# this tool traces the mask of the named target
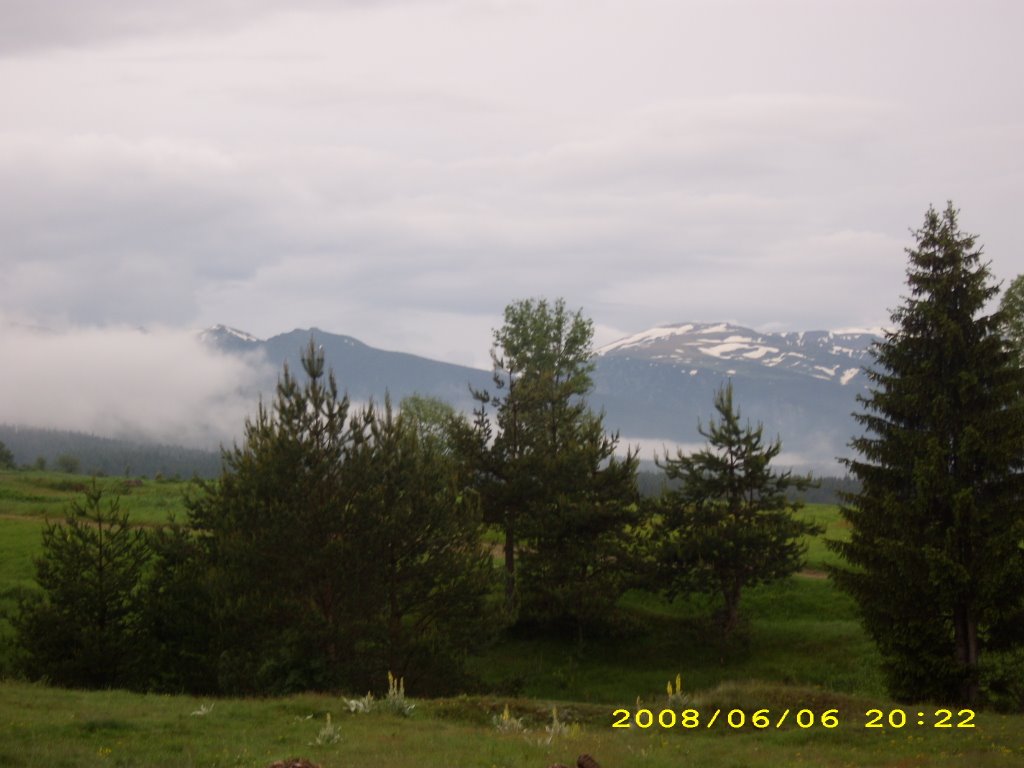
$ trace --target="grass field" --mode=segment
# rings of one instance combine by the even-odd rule
[[[190,697],[67,691],[8,681],[0,686],[0,766],[136,766],[182,768],[197,766],[264,766],[276,760],[303,755],[327,768],[386,765],[393,768],[543,768],[554,762],[574,764],[577,754],[590,753],[606,768],[704,766],[711,768],[763,767],[916,766],[1018,766],[1024,763],[1020,717],[979,714],[973,729],[936,729],[929,711],[927,727],[865,729],[863,713],[871,702],[810,689],[764,684],[722,686],[689,702],[706,716],[717,707],[751,707],[757,699],[777,717],[786,707],[820,713],[835,708],[841,723],[834,729],[786,724],[780,729],[729,728],[723,718],[710,728],[612,729],[612,706],[559,703],[560,719],[577,724],[554,736],[545,727],[552,702],[478,697],[417,702],[411,718],[382,714],[350,714],[338,696],[305,695],[269,700],[201,700]],[[522,733],[498,733],[491,720],[507,704],[528,730]],[[659,713],[664,702],[645,703]],[[329,712],[332,728],[323,738]]]
[[[57,522],[65,516],[72,501],[82,500],[82,492],[93,480],[85,476],[41,471],[0,470],[0,675],[10,673],[12,661],[11,646],[12,634],[8,617],[17,604],[14,595],[19,588],[30,588],[34,583],[33,557],[40,551],[42,530],[48,521]],[[110,494],[119,496],[122,511],[128,512],[133,523],[146,526],[164,524],[170,514],[184,520],[184,494],[190,486],[187,482],[129,478],[97,478],[96,482]]]
[[[1024,717],[980,713],[970,728],[935,728],[935,706],[912,706],[905,727],[890,727],[886,715],[899,706],[885,700],[876,651],[858,624],[853,604],[823,576],[835,557],[818,537],[809,542],[807,571],[783,582],[747,591],[741,607],[748,624],[743,642],[723,644],[708,625],[709,604],[698,598],[667,601],[645,593],[628,593],[622,601],[622,619],[604,635],[577,640],[522,631],[511,634],[470,665],[488,695],[417,701],[412,717],[349,713],[340,697],[314,694],[268,700],[201,700],[190,697],[68,691],[11,680],[0,683],[0,766],[259,766],[299,754],[330,768],[345,766],[546,766],[557,761],[572,765],[580,752],[590,752],[605,766],[999,766],[1024,765]],[[30,584],[44,520],[60,517],[87,478],[43,472],[0,472],[0,595]],[[184,483],[108,478],[98,481],[121,494],[122,508],[140,525],[160,524],[171,511],[182,517]],[[679,673],[686,699],[671,706],[677,720],[683,708],[696,708],[704,719],[698,728],[612,728],[614,708],[650,708],[655,716],[668,706],[664,684]],[[733,723],[764,707],[773,718],[791,711],[781,729],[729,728],[727,717],[733,709]],[[846,533],[835,507],[814,504],[802,513],[826,525],[828,538]],[[528,730],[524,733],[499,733],[493,722],[507,704]],[[11,630],[0,618],[0,669],[9,668]],[[553,736],[546,730],[555,704],[563,722],[577,725]],[[883,728],[864,728],[867,709],[881,709]],[[831,730],[820,726],[821,713],[835,708],[840,725]],[[799,709],[816,722],[804,729],[793,721]],[[333,738],[320,738],[330,712]],[[12,599],[0,597],[0,611],[12,610]],[[705,726],[716,709],[721,714],[712,728]]]
[[[70,502],[81,497],[83,491],[93,480],[84,476],[51,472],[0,470],[0,517],[61,518]],[[122,510],[129,512],[133,521],[139,524],[161,524],[167,521],[168,514],[174,513],[180,518],[184,515],[183,494],[189,486],[189,482],[130,478],[97,478],[96,482],[107,491],[120,496]]]

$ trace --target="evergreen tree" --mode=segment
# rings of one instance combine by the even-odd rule
[[[10,450],[1,440],[0,442],[0,469],[12,469],[15,465],[15,461],[13,453]]]
[[[464,657],[490,640],[499,624],[487,601],[496,586],[490,550],[483,544],[478,497],[466,488],[467,481],[443,439],[427,430],[412,410],[395,416],[387,400],[383,409],[372,409],[368,437],[349,458],[351,475],[358,478],[351,505],[361,525],[354,539],[358,556],[374,569],[364,601],[368,610],[362,618],[361,644],[371,657],[370,681],[380,682],[389,671],[422,690],[451,693],[460,680]]]
[[[312,341],[301,359],[307,379],[301,387],[285,367],[271,410],[260,405],[256,418],[246,424],[244,445],[225,452],[222,476],[189,504],[192,525],[198,532],[211,578],[206,588],[196,589],[169,558],[167,585],[193,592],[203,608],[207,599],[217,633],[209,640],[220,687],[226,690],[261,692],[344,687],[357,690],[379,685],[388,670],[439,691],[457,679],[463,657],[488,636],[488,613],[483,599],[492,587],[489,556],[480,542],[478,506],[465,491],[457,462],[411,418],[395,417],[389,405],[352,412]],[[168,634],[165,647],[198,648],[205,638]]]
[[[636,483],[638,460],[632,450],[623,457],[615,456],[618,438],[605,432],[599,415],[587,412],[553,444],[547,447],[546,460],[537,455],[532,478],[539,491],[532,497],[521,525],[522,556],[520,565],[524,614],[529,618],[544,620],[569,620],[581,637],[584,625],[600,624],[633,581],[635,569],[632,530],[640,521],[639,495]]]
[[[668,584],[668,595],[695,590],[721,595],[723,606],[721,621],[723,632],[729,636],[738,626],[742,589],[789,576],[802,566],[805,549],[801,536],[823,532],[820,527],[792,516],[802,505],[786,500],[789,489],[802,490],[810,485],[809,478],[793,476],[790,472],[777,473],[769,466],[782,449],[780,440],[765,444],[762,427],[740,426],[740,411],[734,407],[731,382],[716,393],[714,406],[719,418],[698,431],[709,441],[706,447],[688,456],[678,449],[675,457],[666,456],[657,462],[669,480],[680,482],[678,488],[666,491],[658,507],[660,522],[654,532],[661,584]]]
[[[487,519],[503,528],[506,577],[506,608],[514,617],[520,606],[520,580],[530,593],[524,597],[534,615],[571,617],[579,620],[604,611],[621,593],[628,523],[636,519],[636,455],[630,451],[623,459],[614,456],[619,437],[604,432],[602,416],[589,411],[585,398],[592,387],[592,324],[580,311],[569,312],[560,298],[552,305],[542,300],[520,300],[506,307],[503,326],[495,331],[492,355],[497,396],[484,392],[475,393],[481,405],[477,412],[474,448],[479,458],[477,469]],[[520,579],[518,556],[523,553],[526,579]]]
[[[1014,278],[1000,300],[1000,313],[1002,317],[1002,324],[1001,331],[1008,345],[1015,363],[1019,367],[1024,367],[1024,273]]]
[[[874,347],[875,365],[868,373],[870,392],[858,398],[864,411],[855,415],[866,431],[850,443],[859,456],[845,462],[862,487],[841,511],[852,528],[850,541],[831,544],[852,567],[834,571],[836,582],[857,600],[865,626],[879,646],[891,693],[901,700],[979,701],[981,653],[1024,644],[1024,528],[1021,469],[1024,462],[1024,403],[1021,399],[1022,377],[1000,333],[1002,313],[983,314],[997,291],[974,237],[958,230],[957,212],[950,203],[941,214],[930,207],[909,256],[907,283],[911,292],[891,315],[894,328]]]
[[[336,686],[351,672],[352,653],[357,639],[350,629],[352,602],[347,596],[364,594],[372,584],[349,546],[346,514],[352,497],[343,475],[346,459],[365,432],[365,424],[349,417],[349,398],[340,396],[334,375],[325,369],[324,355],[311,340],[301,360],[307,381],[301,386],[285,365],[271,409],[260,403],[255,419],[246,420],[243,444],[223,452],[221,476],[188,502],[191,527],[200,534],[212,579],[209,588],[218,633],[213,639],[219,686],[226,691],[268,692]]]
[[[37,582],[43,594],[22,604],[16,623],[19,643],[24,652],[26,674],[32,677],[45,677],[60,685],[91,687],[129,686],[135,684],[144,673],[144,645],[140,631],[141,600],[140,593],[143,572],[151,552],[144,532],[129,525],[127,513],[120,512],[118,496],[104,504],[103,491],[94,481],[85,492],[84,501],[72,501],[67,519],[61,524],[48,524],[43,533],[42,554],[35,562]]]
[[[214,651],[215,617],[210,588],[210,575],[200,539],[191,530],[173,520],[155,531],[150,537],[153,559],[143,586],[141,623],[146,657],[145,676],[142,682],[147,689],[170,692],[215,693],[218,687],[216,657]]]

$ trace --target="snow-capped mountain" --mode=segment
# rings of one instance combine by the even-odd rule
[[[675,325],[656,327],[611,343],[597,350],[599,357],[618,357],[643,359],[687,369],[693,375],[706,371],[732,376],[749,375],[764,376],[774,371],[788,375],[804,375],[845,386],[859,384],[863,366],[869,362],[870,346],[879,336],[868,331],[820,331],[777,333],[765,333],[725,323],[713,324],[684,323]]]
[[[623,440],[644,443],[643,459],[652,459],[651,446],[703,443],[697,426],[713,417],[714,394],[727,380],[733,382],[735,399],[744,417],[764,425],[766,439],[781,438],[788,463],[822,472],[837,472],[836,456],[849,455],[846,445],[859,429],[851,415],[858,407],[855,396],[865,390],[862,367],[870,363],[870,345],[879,336],[863,331],[767,333],[729,324],[686,323],[655,328],[612,342],[597,350],[590,405],[605,412],[605,426],[620,433]],[[353,338],[312,329],[294,331],[264,340],[223,325],[203,331],[203,341],[231,353],[263,353],[275,372],[286,362],[293,371],[301,371],[299,357],[311,336],[324,350],[327,364],[334,369],[339,385],[357,400],[382,399],[387,391],[396,402],[409,393],[437,396],[466,411],[474,405],[469,390],[492,388],[489,372],[412,355],[376,349]],[[270,379],[261,386],[267,394],[274,389]]]
[[[210,328],[201,331],[199,335],[204,342],[210,342],[218,344],[230,343],[231,341],[243,343],[257,343],[262,340],[246,332],[222,324],[218,324]]]
[[[764,425],[766,439],[781,438],[784,453],[792,464],[829,472],[838,471],[837,457],[849,456],[848,442],[862,431],[851,414],[860,409],[855,397],[865,391],[863,367],[871,365],[871,344],[881,337],[869,331],[818,331],[769,333],[729,324],[686,323],[653,328],[606,345],[597,351],[594,400],[606,410],[606,423],[626,437],[653,442],[703,443],[697,427],[714,416],[713,405],[715,392],[728,381],[734,385],[734,399],[745,419]]]

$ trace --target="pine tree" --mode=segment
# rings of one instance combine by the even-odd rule
[[[483,543],[478,497],[466,489],[467,481],[441,436],[428,430],[415,408],[395,416],[387,399],[383,408],[371,410],[368,435],[349,459],[351,478],[359,478],[350,503],[359,525],[349,533],[360,557],[374,572],[365,592],[367,612],[361,617],[363,650],[368,654],[373,683],[382,680],[388,671],[425,691],[452,693],[459,681],[465,656],[491,640],[499,623],[487,603],[496,585],[490,551]]]
[[[981,653],[1024,644],[1024,513],[1021,505],[1024,456],[1024,404],[1021,400],[1022,378],[1000,333],[1001,313],[983,314],[997,292],[974,236],[960,232],[952,203],[941,214],[930,207],[909,256],[907,283],[911,292],[891,315],[894,328],[875,347],[869,394],[858,398],[864,410],[855,415],[866,431],[850,443],[859,456],[845,462],[862,487],[841,511],[852,530],[850,541],[832,544],[851,567],[833,572],[838,584],[856,598],[866,628],[879,646],[891,694],[902,700],[958,701],[969,706],[979,701]]]
[[[334,374],[327,371],[323,353],[311,340],[301,359],[306,381],[300,384],[285,365],[270,409],[261,402],[254,418],[246,421],[243,443],[223,452],[221,476],[189,500],[189,525],[198,532],[205,550],[203,559],[213,578],[208,589],[218,633],[212,638],[219,682],[224,691],[257,692],[281,691],[338,685],[351,671],[352,649],[357,641],[352,623],[353,598],[365,593],[373,581],[359,559],[351,559],[346,512],[352,497],[344,473],[346,460],[365,433],[366,424],[351,416],[348,397],[340,395]]]
[[[272,408],[260,407],[255,419],[247,422],[244,443],[225,453],[222,477],[190,502],[190,520],[205,551],[202,565],[212,577],[208,584],[191,584],[174,550],[187,557],[190,541],[167,541],[164,595],[168,590],[191,592],[211,615],[218,632],[209,640],[222,690],[261,692],[345,687],[359,691],[380,683],[388,670],[439,692],[456,680],[465,656],[490,636],[484,598],[492,588],[490,555],[480,542],[479,510],[456,461],[442,439],[413,414],[395,417],[390,405],[352,409],[325,366],[323,353],[311,343],[301,358],[306,380],[301,386],[285,367]],[[167,648],[197,649],[207,638],[164,631]]]
[[[538,455],[532,478],[539,488],[527,507],[520,530],[523,547],[520,566],[524,614],[529,618],[551,621],[567,620],[581,638],[585,626],[602,624],[626,588],[631,584],[635,569],[632,530],[640,521],[639,496],[636,481],[638,461],[634,451],[617,457],[618,436],[605,433],[601,416],[586,411],[547,453]]]
[[[776,473],[769,465],[782,449],[779,439],[765,445],[762,426],[741,426],[739,410],[734,407],[731,382],[716,393],[714,406],[719,418],[698,431],[709,441],[706,447],[688,456],[678,449],[674,458],[667,455],[657,462],[670,480],[680,481],[682,487],[665,493],[659,505],[661,522],[654,534],[662,576],[658,582],[669,585],[669,595],[695,590],[721,595],[723,606],[720,623],[726,636],[738,627],[742,589],[787,577],[802,566],[805,547],[800,537],[821,532],[820,527],[792,516],[801,504],[787,501],[788,489],[805,489],[810,483],[809,478],[794,476],[789,472]]]
[[[141,620],[146,658],[145,675],[141,681],[148,690],[205,694],[217,692],[217,656],[214,643],[216,622],[211,597],[209,563],[204,556],[202,540],[190,529],[179,524],[172,518],[168,524],[153,531],[149,539],[153,554],[141,595],[142,611]]]
[[[37,582],[43,592],[39,598],[23,603],[16,621],[19,643],[25,653],[25,671],[32,677],[44,677],[60,685],[92,687],[129,686],[139,681],[145,661],[139,623],[142,608],[140,597],[142,574],[151,553],[144,531],[130,526],[127,513],[121,513],[117,495],[104,504],[104,491],[95,481],[85,490],[84,501],[72,501],[67,519],[61,524],[48,524],[43,532],[42,555],[35,561]]]

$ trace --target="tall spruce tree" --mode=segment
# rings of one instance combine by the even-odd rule
[[[777,473],[769,466],[782,449],[780,440],[765,444],[762,426],[741,425],[739,410],[734,407],[731,382],[718,391],[713,402],[719,418],[698,431],[709,441],[706,447],[688,456],[679,449],[675,457],[667,455],[657,462],[670,480],[680,481],[679,489],[665,492],[658,505],[660,521],[653,533],[660,573],[659,580],[670,596],[681,592],[702,591],[722,596],[721,628],[727,636],[738,626],[742,589],[789,576],[802,566],[804,553],[803,536],[823,532],[819,526],[792,516],[801,504],[786,500],[789,489],[803,490],[810,485],[810,479],[787,472]]]
[[[939,700],[974,705],[979,698],[982,653],[1024,645],[1024,476],[1024,404],[1021,400],[1022,377],[1001,334],[1002,314],[985,314],[986,306],[997,292],[974,236],[959,231],[956,211],[951,203],[940,213],[930,207],[909,256],[907,279],[909,294],[891,315],[893,327],[874,348],[875,364],[868,372],[870,392],[858,398],[864,410],[855,415],[866,431],[850,443],[859,456],[845,462],[862,487],[841,510],[851,527],[851,540],[832,544],[851,567],[834,570],[834,579],[857,600],[866,628],[879,646],[891,694],[902,700]]]

